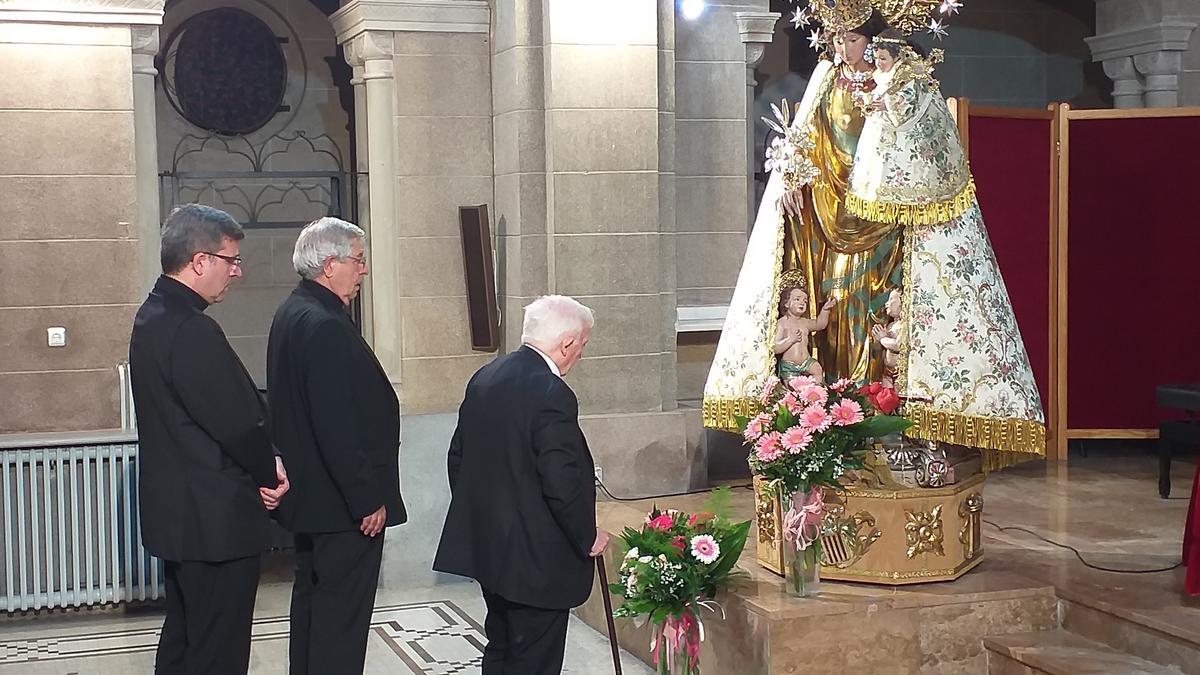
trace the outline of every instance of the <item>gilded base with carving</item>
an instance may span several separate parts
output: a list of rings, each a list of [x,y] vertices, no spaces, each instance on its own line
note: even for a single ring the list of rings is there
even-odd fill
[[[824,579],[898,585],[957,579],[983,560],[981,525],[985,475],[979,474],[959,483],[940,488],[874,489],[854,487],[838,491],[827,490],[825,495],[826,513],[822,540],[824,553],[821,575]],[[783,545],[778,524],[782,522],[782,499],[765,499],[756,478],[757,555],[761,565],[781,575],[784,569]]]

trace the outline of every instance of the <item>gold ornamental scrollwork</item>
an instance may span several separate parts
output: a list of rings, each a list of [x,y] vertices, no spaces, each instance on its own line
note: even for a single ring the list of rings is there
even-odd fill
[[[939,503],[932,511],[924,512],[905,509],[906,521],[905,530],[908,547],[906,553],[910,560],[919,554],[932,552],[940,556],[945,556],[943,545],[944,539],[942,517],[942,507]]]
[[[882,532],[875,527],[876,519],[870,512],[863,510],[851,516],[846,516],[846,505],[836,504],[828,507],[823,522],[822,535],[823,564],[842,569],[850,568],[861,559],[875,542],[882,536]]]
[[[981,493],[977,492],[970,495],[959,504],[959,515],[964,521],[959,533],[959,541],[963,545],[964,559],[970,560],[979,555],[982,546],[981,525],[981,514],[983,507],[983,498]]]
[[[755,490],[755,510],[759,541],[763,543],[774,543],[777,535],[776,531],[775,514],[776,500],[766,495],[761,491]]]

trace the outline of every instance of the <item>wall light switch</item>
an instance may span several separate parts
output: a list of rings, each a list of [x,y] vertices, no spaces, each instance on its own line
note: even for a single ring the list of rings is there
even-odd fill
[[[66,347],[66,329],[63,327],[51,327],[47,329],[47,342],[49,347]]]

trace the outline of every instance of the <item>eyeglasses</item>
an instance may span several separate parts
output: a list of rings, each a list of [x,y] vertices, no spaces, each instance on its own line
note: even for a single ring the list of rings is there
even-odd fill
[[[243,262],[243,258],[239,255],[232,256],[209,252],[203,252],[204,254],[223,260],[231,265],[240,267]]]
[[[366,267],[367,263],[365,256],[365,254],[361,254],[358,256],[346,256],[343,260],[349,261],[353,261],[359,267]]]

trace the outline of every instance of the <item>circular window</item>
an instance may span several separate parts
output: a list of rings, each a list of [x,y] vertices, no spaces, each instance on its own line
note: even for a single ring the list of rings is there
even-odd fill
[[[246,11],[227,7],[202,12],[186,20],[169,38],[166,46],[163,73],[164,89],[171,104],[187,121],[206,130],[227,135],[245,134],[261,128],[280,110],[286,85],[287,73],[286,61],[278,38],[264,22]]]

